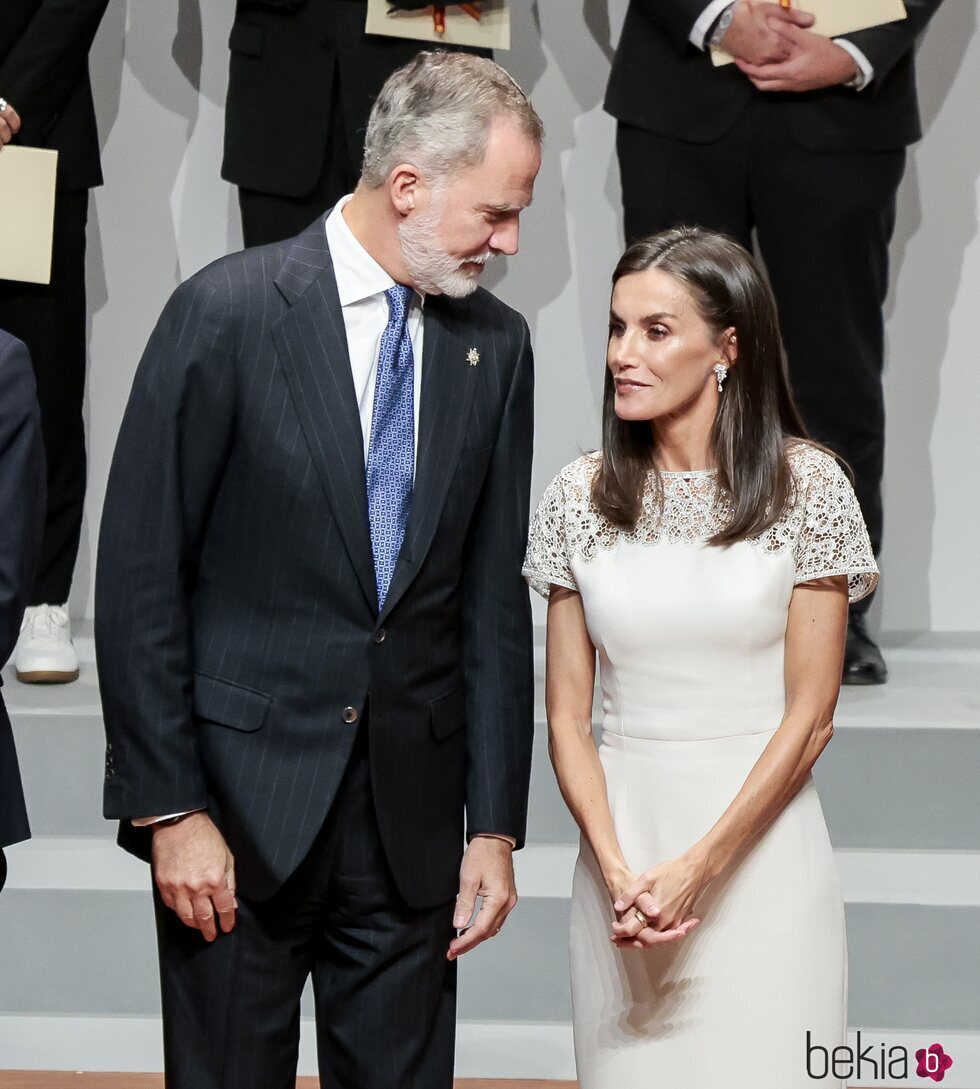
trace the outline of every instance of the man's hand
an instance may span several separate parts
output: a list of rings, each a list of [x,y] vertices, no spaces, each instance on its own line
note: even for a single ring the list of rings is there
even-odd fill
[[[474,836],[465,852],[460,869],[460,888],[453,921],[458,930],[467,929],[450,943],[446,959],[453,960],[474,948],[488,938],[496,935],[517,902],[511,846],[503,840],[488,837]],[[473,913],[477,897],[482,899],[481,907],[472,925],[467,927]]]
[[[152,859],[154,877],[164,903],[188,926],[199,930],[208,943],[217,937],[216,915],[222,931],[230,932],[235,924],[235,893],[234,860],[223,837],[206,812],[200,811],[191,814],[178,823],[153,828]]]
[[[21,127],[21,120],[19,115],[12,105],[7,103],[6,108],[0,111],[0,146],[7,144],[16,136]]]
[[[813,15],[796,9],[784,9],[777,3],[759,2],[755,0],[738,0],[732,21],[721,42],[721,48],[735,58],[756,65],[763,65],[786,60],[791,55],[792,43],[787,34],[787,30],[812,26],[814,19]]]
[[[850,53],[827,37],[791,26],[784,32],[793,46],[788,59],[777,63],[758,64],[736,59],[738,67],[760,91],[801,93],[844,84],[858,74],[858,66]]]

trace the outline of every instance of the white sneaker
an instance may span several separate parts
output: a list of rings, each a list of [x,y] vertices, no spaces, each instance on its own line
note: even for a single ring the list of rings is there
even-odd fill
[[[18,680],[27,683],[66,683],[76,680],[79,675],[78,658],[71,640],[70,620],[67,607],[43,604],[26,608],[15,653],[15,669]]]

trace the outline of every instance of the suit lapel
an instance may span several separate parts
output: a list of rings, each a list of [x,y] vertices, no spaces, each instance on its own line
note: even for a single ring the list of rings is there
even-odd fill
[[[322,217],[295,240],[276,278],[276,285],[291,307],[273,329],[273,336],[320,482],[333,512],[359,582],[370,605],[377,610],[377,595],[370,538],[365,479],[363,438],[353,382],[345,328]]]
[[[470,325],[466,320],[467,304],[430,295],[425,303],[422,382],[417,460],[411,511],[402,548],[380,618],[384,620],[413,580],[430,548],[465,434],[478,374],[478,365],[471,365],[468,355],[471,348],[479,346]]]

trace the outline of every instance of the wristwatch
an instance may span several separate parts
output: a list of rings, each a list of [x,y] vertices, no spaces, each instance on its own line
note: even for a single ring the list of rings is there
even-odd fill
[[[720,47],[721,42],[725,36],[734,18],[737,0],[723,10],[718,18],[709,34],[707,41],[708,46],[714,48]]]

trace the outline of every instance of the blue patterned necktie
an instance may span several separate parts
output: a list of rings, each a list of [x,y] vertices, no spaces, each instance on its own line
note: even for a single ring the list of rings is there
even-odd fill
[[[404,285],[396,284],[385,292],[389,306],[389,320],[380,343],[366,475],[370,531],[377,586],[379,610],[383,607],[403,539],[411,505],[414,469],[414,359],[407,318],[412,289]]]

